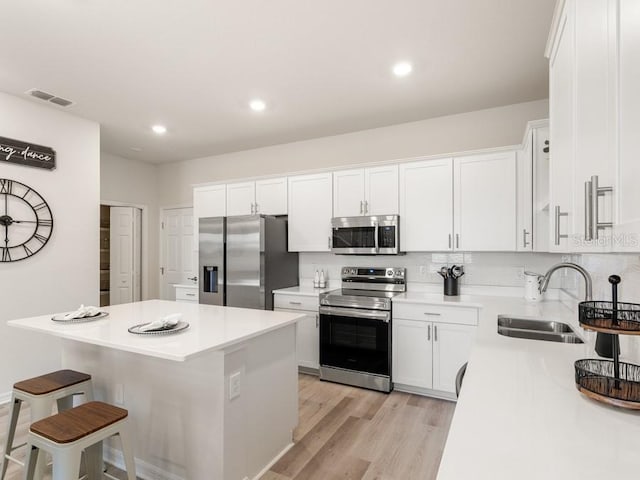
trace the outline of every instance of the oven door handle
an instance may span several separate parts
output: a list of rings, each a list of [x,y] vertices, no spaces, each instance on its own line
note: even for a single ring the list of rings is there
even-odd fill
[[[390,312],[370,310],[323,306],[319,306],[319,314],[324,315],[343,316],[348,317],[369,319],[382,321],[386,323],[390,321],[391,316]]]

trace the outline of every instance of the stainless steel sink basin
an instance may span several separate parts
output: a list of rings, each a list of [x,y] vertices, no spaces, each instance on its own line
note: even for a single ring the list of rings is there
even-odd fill
[[[499,315],[497,323],[498,329],[498,333],[502,335],[517,338],[558,342],[565,343],[584,343],[581,339],[570,326],[564,323],[555,321],[525,319],[512,317],[504,315]]]

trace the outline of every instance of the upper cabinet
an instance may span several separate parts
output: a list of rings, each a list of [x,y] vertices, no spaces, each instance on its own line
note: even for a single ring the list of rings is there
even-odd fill
[[[343,217],[365,215],[389,215],[398,213],[398,165],[387,165],[378,167],[337,171],[333,175],[333,217]]]
[[[401,164],[399,169],[400,185],[400,246],[402,251],[441,251],[450,250],[453,246],[453,161],[449,158]]]
[[[327,173],[293,176],[288,178],[288,212],[289,226],[288,230],[289,242],[289,251],[308,252],[325,252],[330,251],[332,207],[332,173]]]
[[[194,219],[212,217],[220,217],[226,215],[226,185],[214,185],[212,186],[198,187],[194,188],[193,209],[194,207]],[[195,225],[197,230],[197,221]]]
[[[640,125],[640,103],[637,85],[640,81],[640,37],[638,31],[640,6],[633,0],[567,0],[559,3],[547,52],[550,63],[550,128],[551,134],[550,187],[551,206],[550,227],[551,251],[589,252],[640,250],[640,228],[638,210],[640,198],[635,183],[640,171],[636,157],[640,144],[637,133]]]
[[[287,214],[287,178],[274,178],[256,181],[244,182],[227,184],[226,189],[226,202],[227,216],[251,215],[255,214],[278,215],[283,215]]]
[[[516,185],[516,151],[506,151],[465,157],[428,160],[400,165],[400,244],[403,251],[516,251],[516,224],[517,208]]]
[[[514,151],[464,157],[454,159],[454,215],[455,249],[470,251],[516,251],[516,217],[517,213],[516,178],[516,155]]]

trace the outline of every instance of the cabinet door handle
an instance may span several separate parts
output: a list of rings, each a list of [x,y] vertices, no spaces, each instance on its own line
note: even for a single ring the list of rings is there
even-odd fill
[[[456,248],[459,248],[459,242],[460,236],[457,232],[456,234]]]
[[[584,227],[585,231],[584,236],[586,241],[591,241],[593,238],[592,234],[593,230],[592,226],[593,214],[592,207],[593,209],[592,194],[592,181],[586,181],[584,187],[585,204],[584,209]]]
[[[186,293],[185,295],[188,296],[193,297],[196,295],[193,293]]]
[[[254,213],[257,214],[258,214],[259,210],[259,206],[256,202],[254,205],[255,205]]]
[[[319,326],[319,314],[317,314],[315,315],[316,323],[316,328],[320,327]]]
[[[452,247],[452,235],[450,234],[448,234],[448,248],[451,249]]]
[[[440,313],[424,312],[424,315],[431,316],[441,316],[441,314]]]
[[[303,303],[299,302],[289,301],[289,304],[294,305],[300,305]]]
[[[368,202],[366,199],[364,202],[364,213],[367,214],[368,214]]]
[[[251,203],[250,206],[251,213],[253,216],[254,212],[254,203]]]
[[[531,234],[526,229],[523,229],[523,247],[525,248],[531,243],[527,241],[527,236]]]
[[[431,341],[431,325],[428,325],[428,331],[427,340],[430,341]]]
[[[437,331],[437,325],[434,325],[434,341],[438,342]]]
[[[599,176],[592,176],[590,181],[586,182],[592,187],[590,189],[591,213],[592,214],[590,223],[591,231],[590,239],[595,239],[596,241],[599,237],[599,229],[612,228],[614,223],[610,222],[599,222],[599,197],[605,195],[605,193],[613,193],[613,187],[599,187]]]
[[[328,236],[328,248],[330,251],[331,247],[331,236]]]
[[[568,238],[568,234],[560,234],[560,217],[568,216],[568,212],[561,212],[559,205],[555,205],[555,220],[554,245],[560,245],[560,240],[563,238]]]
[[[364,212],[364,203],[361,199],[360,204],[360,214],[363,214]]]

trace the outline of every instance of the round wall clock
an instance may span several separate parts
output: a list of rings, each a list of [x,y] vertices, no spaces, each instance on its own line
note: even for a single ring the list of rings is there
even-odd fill
[[[51,236],[53,228],[53,218],[51,210],[42,196],[36,191],[27,185],[13,180],[0,178],[0,240],[1,262],[11,262],[26,259],[41,250],[48,241]]]

